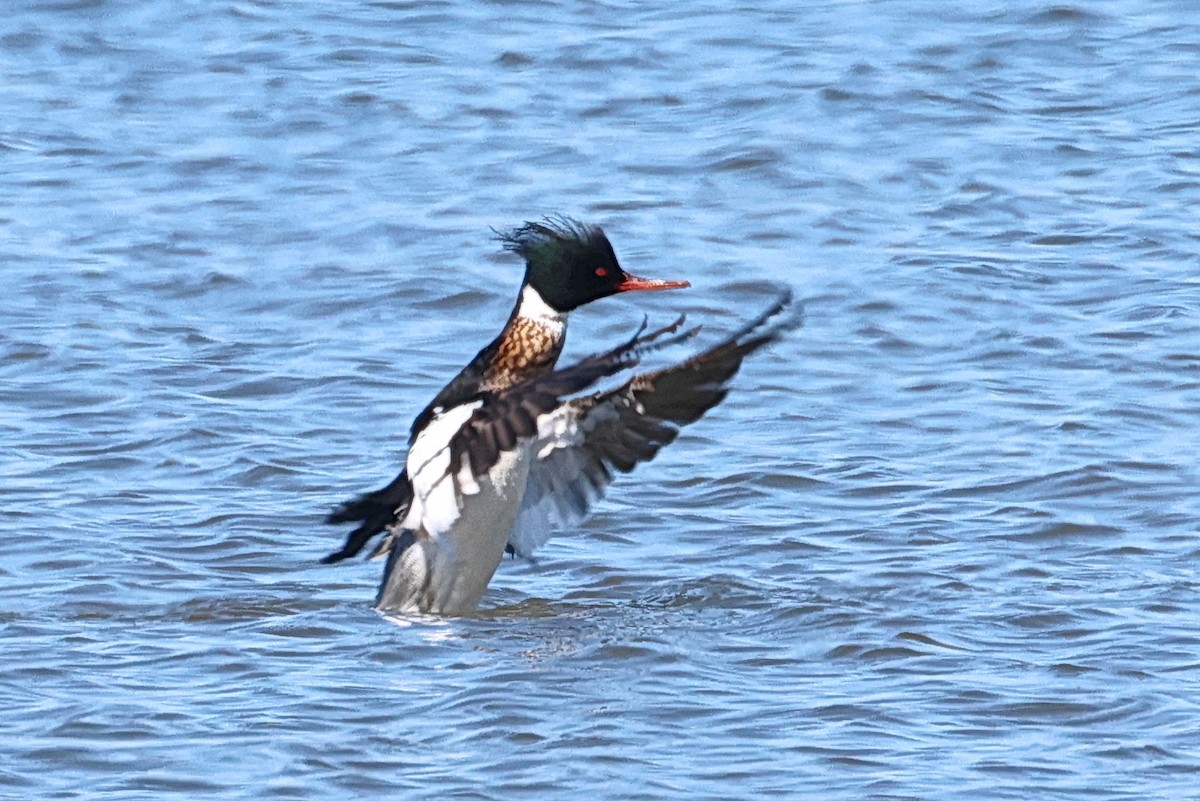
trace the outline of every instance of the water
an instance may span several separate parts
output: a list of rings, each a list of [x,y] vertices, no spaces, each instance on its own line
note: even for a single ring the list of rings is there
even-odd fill
[[[577,798],[585,790],[610,798],[1049,799],[1200,799],[1200,499],[1200,265],[1195,210],[1200,204],[1200,16],[1189,2],[856,3],[654,6],[643,4],[133,2],[14,2],[0,23],[0,265],[0,430],[4,544],[0,552],[0,795],[15,798]],[[319,523],[334,502],[391,478],[412,416],[505,318],[520,272],[488,233],[554,211],[604,224],[631,272],[693,281],[692,291],[602,302],[573,321],[569,358],[616,342],[648,313],[658,322],[686,310],[713,338],[763,307],[767,280],[788,283],[805,302],[805,328],[745,368],[730,399],[614,491],[585,525],[552,541],[533,562],[505,562],[476,618],[390,623],[370,610],[379,564],[317,565],[344,535]]]

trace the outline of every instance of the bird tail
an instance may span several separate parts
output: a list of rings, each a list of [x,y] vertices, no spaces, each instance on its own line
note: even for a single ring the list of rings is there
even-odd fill
[[[330,513],[324,521],[328,524],[359,522],[359,526],[352,531],[341,549],[322,558],[320,563],[331,564],[357,555],[370,540],[406,514],[412,499],[412,487],[405,470],[393,481],[383,488],[344,502]]]

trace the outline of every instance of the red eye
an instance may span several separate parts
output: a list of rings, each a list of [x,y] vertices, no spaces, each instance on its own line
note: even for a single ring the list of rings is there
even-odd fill
[[[607,274],[607,269],[603,267],[598,267],[600,268],[596,268],[595,273],[598,277],[605,277]]]

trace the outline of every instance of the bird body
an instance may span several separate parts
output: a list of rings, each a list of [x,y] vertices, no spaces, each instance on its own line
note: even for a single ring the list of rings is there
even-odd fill
[[[476,608],[506,551],[528,556],[557,529],[581,520],[611,482],[613,471],[628,472],[677,436],[679,427],[694,421],[725,397],[728,382],[748,354],[776,340],[795,320],[780,316],[791,301],[785,291],[765,313],[722,342],[674,366],[634,376],[615,387],[583,394],[605,379],[633,367],[648,351],[692,337],[697,329],[681,330],[682,320],[646,334],[644,325],[628,342],[557,370],[570,310],[619,291],[682,288],[686,282],[636,278],[624,272],[602,230],[560,218],[544,223],[530,223],[503,238],[507,247],[526,257],[526,276],[515,307],[501,334],[480,352],[415,419],[404,471],[385,487],[343,504],[330,515],[327,522],[360,522],[342,549],[322,561],[335,562],[358,553],[374,535],[387,532],[371,556],[388,556],[374,606],[382,611],[465,615]]]
[[[415,495],[404,519],[397,524],[402,531],[412,532],[412,543],[406,548],[393,545],[375,603],[378,608],[452,615],[474,609],[499,565],[522,502],[531,461],[529,447],[507,449],[483,475],[473,476],[455,470],[451,462],[451,440],[482,403],[478,401],[460,405],[438,415],[419,433],[410,450],[406,464]]]

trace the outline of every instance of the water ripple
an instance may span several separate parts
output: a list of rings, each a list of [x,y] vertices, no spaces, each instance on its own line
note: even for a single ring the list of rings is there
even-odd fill
[[[6,546],[0,564],[0,690],[8,747],[0,789],[21,796],[353,798],[357,796],[573,797],[601,786],[620,798],[1184,798],[1194,794],[1197,756],[1196,424],[1200,396],[1193,209],[1197,204],[1193,19],[1142,3],[938,5],[908,0],[887,5],[630,7],[376,2],[352,8],[73,2],[24,3],[0,32],[0,67],[11,97],[0,140],[10,190],[0,198],[0,250],[11,289],[0,297],[0,434]],[[711,341],[757,311],[768,281],[788,282],[804,300],[805,327],[743,369],[728,400],[637,474],[620,478],[592,518],[528,560],[506,560],[479,614],[451,620],[381,617],[369,609],[380,564],[317,565],[340,535],[319,525],[332,504],[383,479],[402,458],[410,417],[508,313],[519,269],[487,232],[558,210],[603,223],[632,272],[690,278],[692,292],[608,302],[573,317],[569,359],[619,340],[642,318],[689,313]]]

